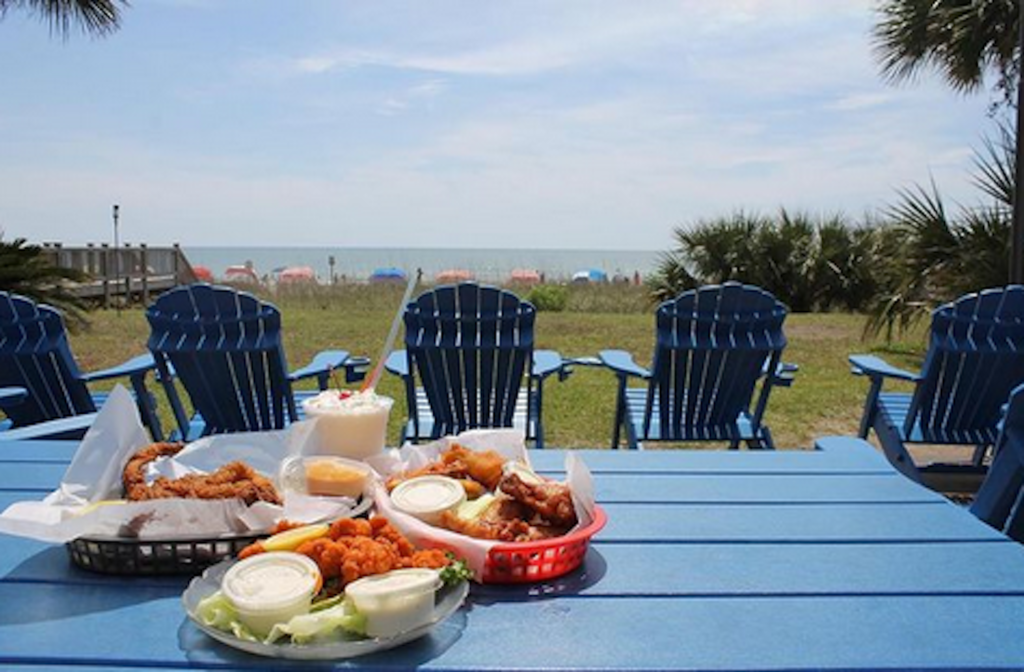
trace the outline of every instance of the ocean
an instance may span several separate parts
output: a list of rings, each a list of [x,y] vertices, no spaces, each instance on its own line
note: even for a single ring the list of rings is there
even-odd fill
[[[205,266],[218,278],[222,277],[227,267],[251,262],[258,276],[272,274],[286,267],[311,266],[320,282],[330,278],[330,258],[334,257],[334,275],[341,279],[357,281],[368,279],[375,269],[397,267],[410,274],[421,268],[425,279],[432,279],[441,271],[456,269],[468,270],[476,279],[491,282],[505,282],[515,268],[539,271],[549,281],[569,280],[577,272],[593,269],[603,271],[611,280],[617,275],[632,279],[638,274],[643,278],[653,271],[662,253],[653,251],[486,249],[276,247],[185,247],[184,251],[191,264]]]

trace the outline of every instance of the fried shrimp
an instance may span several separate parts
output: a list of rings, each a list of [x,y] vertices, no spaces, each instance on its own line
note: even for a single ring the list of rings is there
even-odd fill
[[[416,550],[408,540],[384,518],[376,517],[368,521],[360,519],[342,519],[333,523],[327,536],[301,544],[295,551],[313,559],[317,564],[325,580],[337,579],[331,590],[339,591],[345,585],[362,577],[384,573],[396,569],[415,567],[439,569],[448,565],[450,561],[444,552],[436,549],[426,550]]]

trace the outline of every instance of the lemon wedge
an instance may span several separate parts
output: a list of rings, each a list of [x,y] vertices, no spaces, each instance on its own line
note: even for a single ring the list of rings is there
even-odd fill
[[[325,536],[329,530],[329,525],[325,523],[302,526],[281,532],[270,537],[262,542],[263,549],[268,552],[279,551],[294,551],[302,544]]]
[[[73,514],[76,516],[82,516],[93,512],[101,507],[108,506],[126,504],[126,500],[101,500],[89,503]]]

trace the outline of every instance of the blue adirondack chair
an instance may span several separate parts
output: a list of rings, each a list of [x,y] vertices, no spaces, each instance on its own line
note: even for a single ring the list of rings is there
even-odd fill
[[[1014,388],[995,445],[992,463],[970,509],[977,517],[1016,540],[1024,542],[1024,482],[1024,384]]]
[[[250,294],[228,287],[200,283],[173,289],[161,295],[146,312],[151,329],[148,345],[154,358],[178,425],[177,438],[191,439],[212,434],[279,429],[301,418],[296,401],[316,392],[296,393],[292,383],[316,377],[320,391],[326,389],[333,371],[344,369],[347,383],[361,380],[369,361],[340,350],[319,352],[308,366],[289,373],[282,341],[280,311]],[[196,412],[191,418],[186,414],[174,383],[175,377],[185,389]]]
[[[1009,286],[966,295],[935,310],[932,316],[929,347],[921,373],[914,373],[892,366],[876,356],[856,355],[849,357],[853,373],[869,377],[870,385],[859,430],[860,438],[866,438],[870,429],[874,429],[889,461],[910,478],[935,484],[939,478],[959,477],[980,479],[985,470],[984,460],[987,449],[996,441],[1001,407],[1014,387],[1024,381],[1024,286]],[[960,465],[940,464],[918,465],[907,449],[906,444],[955,444],[975,446],[970,464]],[[888,378],[915,383],[914,393],[882,392],[883,382]]]
[[[146,387],[145,378],[155,367],[151,355],[142,355],[115,367],[91,373],[82,373],[73,357],[62,317],[53,307],[39,304],[21,295],[0,292],[0,387],[21,388],[24,394],[12,389],[0,397],[0,409],[8,418],[0,426],[0,430],[16,431],[19,438],[81,438],[90,425],[94,414],[107,398],[107,393],[91,393],[87,384],[98,381],[124,377],[129,379],[136,396],[141,417],[155,439],[162,440],[162,434],[152,398]]]
[[[403,427],[401,442],[431,439],[475,428],[519,427],[540,448],[544,448],[543,385],[547,377],[557,373],[563,380],[569,372],[560,355],[552,351],[534,349],[535,307],[512,293],[495,287],[466,282],[455,285],[444,285],[424,293],[409,303],[404,313],[405,349],[392,353],[386,362],[386,369],[404,380],[409,417]]]
[[[675,299],[662,303],[656,311],[656,342],[651,369],[637,365],[628,351],[606,350],[599,354],[600,361],[617,375],[618,391],[612,448],[618,448],[623,427],[628,448],[637,449],[643,441],[727,441],[733,449],[746,442],[748,447],[774,449],[770,429],[761,422],[773,385],[790,386],[796,366],[780,363],[786,339],[782,328],[788,309],[767,292],[756,287],[730,282],[684,292]],[[648,382],[646,387],[629,387],[632,377]],[[750,407],[758,382],[762,381],[754,410]]]
[[[0,432],[0,442],[14,440],[32,440],[47,439],[60,440],[80,438],[89,428],[98,413],[90,413],[41,422],[18,429],[8,429]],[[29,391],[19,387],[2,387],[0,391],[0,408],[6,408],[20,404],[27,400]]]

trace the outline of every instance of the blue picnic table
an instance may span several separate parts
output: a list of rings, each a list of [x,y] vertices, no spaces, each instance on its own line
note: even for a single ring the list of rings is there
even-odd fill
[[[818,451],[582,451],[610,521],[594,542],[580,571],[537,586],[473,586],[466,606],[428,636],[396,649],[338,663],[338,667],[445,670],[686,669],[1021,669],[1024,662],[1024,548],[978,521],[968,512],[898,474],[879,453],[855,439],[826,441]],[[187,578],[113,578],[73,568],[63,548],[18,538],[0,537],[0,665],[9,670],[158,668],[237,669],[283,665],[228,648],[207,637],[186,620],[180,601]],[[76,445],[71,442],[14,442],[0,445],[0,507],[22,499],[39,499],[57,484]],[[535,467],[554,477],[563,468],[563,451],[531,451]]]

